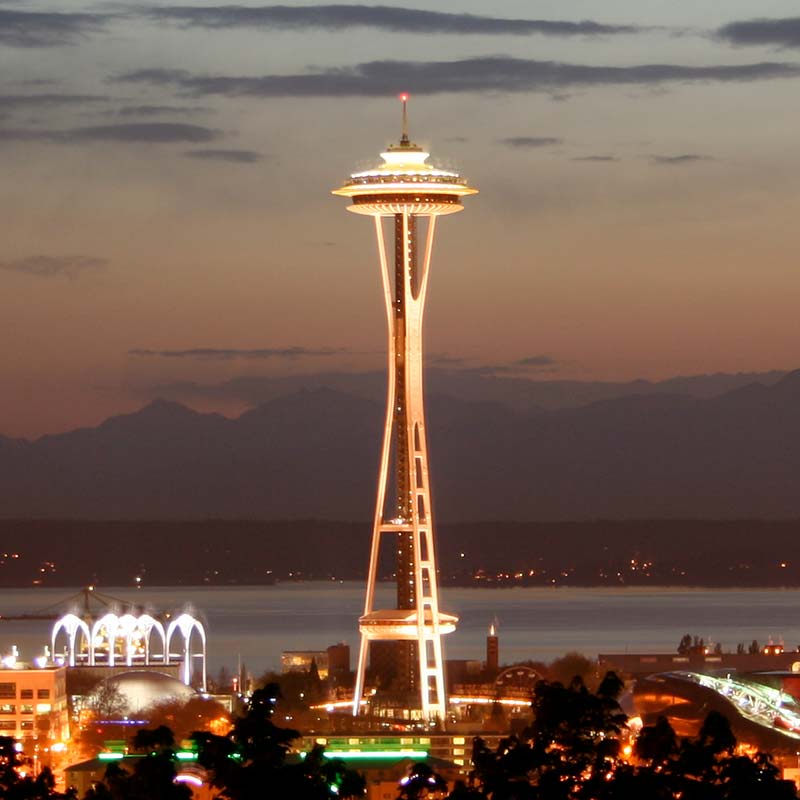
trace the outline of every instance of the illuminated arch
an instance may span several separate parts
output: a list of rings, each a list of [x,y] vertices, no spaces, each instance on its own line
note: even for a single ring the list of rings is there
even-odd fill
[[[102,653],[102,648],[107,648],[106,665],[115,666],[115,646],[119,624],[119,617],[113,613],[108,613],[95,621],[92,627],[90,649],[90,666],[97,665],[98,650]]]
[[[530,665],[521,664],[508,667],[501,671],[495,681],[496,690],[503,696],[531,696],[536,684],[543,677]]]
[[[191,641],[193,632],[197,630],[201,640],[202,650],[199,656],[202,661],[202,688],[205,692],[207,679],[206,662],[206,636],[204,628],[200,622],[187,613],[183,613],[169,623],[166,634],[166,654],[169,661],[172,657],[171,647],[172,637],[177,630],[183,638],[183,651],[181,655],[183,666],[183,682],[189,686],[192,675],[192,661],[194,654],[191,649]]]
[[[86,652],[84,659],[90,658],[91,646],[91,634],[88,624],[75,614],[69,613],[57,620],[53,627],[51,637],[51,649],[54,658],[57,653],[57,641],[59,634],[63,631],[67,639],[66,652],[67,662],[70,667],[76,666],[76,661],[81,657],[76,646],[78,634],[82,634],[83,642]]]
[[[166,634],[165,629],[161,622],[148,614],[143,614],[138,618],[139,628],[142,634],[144,645],[144,663],[150,666],[153,662],[153,652],[151,642],[151,638],[154,631],[158,634],[161,646],[161,650],[160,661],[166,662],[168,653],[166,643]]]
[[[191,681],[194,658],[202,659],[202,687],[205,691],[207,679],[207,637],[203,625],[189,613],[182,613],[169,623],[166,629],[163,623],[151,615],[127,613],[120,615],[109,612],[95,620],[84,619],[72,613],[65,615],[54,624],[51,635],[52,652],[56,655],[59,639],[66,639],[66,661],[70,667],[82,663],[91,666],[126,666],[180,663],[182,667],[182,681],[188,685]],[[170,649],[176,630],[181,635],[182,647],[178,653],[171,653]],[[196,631],[202,646],[197,654],[193,651],[192,640]]]
[[[121,638],[124,643],[122,649],[122,657],[124,658],[126,666],[132,666],[134,661],[135,651],[135,647],[134,643],[141,635],[139,619],[135,616],[129,613],[121,616],[118,619],[117,627],[114,639],[112,643],[112,649],[116,652],[116,639]]]

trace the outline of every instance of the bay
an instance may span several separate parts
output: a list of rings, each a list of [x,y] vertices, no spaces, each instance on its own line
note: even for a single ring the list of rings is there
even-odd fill
[[[498,624],[501,664],[529,659],[549,661],[572,650],[593,658],[600,653],[645,652],[673,652],[685,632],[722,644],[725,650],[734,650],[738,642],[783,642],[788,650],[800,646],[800,589],[691,589],[671,587],[635,588],[446,588],[441,591],[440,608],[460,616],[457,631],[445,639],[446,658],[484,660],[486,631],[493,620]],[[268,669],[279,669],[281,650],[320,650],[339,641],[350,644],[353,663],[358,649],[357,619],[363,608],[365,586],[358,582],[326,582],[286,583],[263,587],[101,587],[101,592],[155,611],[192,611],[207,625],[209,672],[235,667],[240,658],[254,676]],[[16,644],[22,659],[33,659],[49,643],[52,621],[32,620],[0,621],[0,651],[4,656]],[[79,591],[60,588],[1,589],[0,616],[39,612]],[[377,602],[392,606],[393,586],[380,586]],[[75,599],[71,610],[79,609]]]

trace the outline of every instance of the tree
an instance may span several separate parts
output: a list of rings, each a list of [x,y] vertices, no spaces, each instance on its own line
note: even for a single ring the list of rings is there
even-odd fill
[[[635,752],[642,763],[637,772],[637,777],[648,778],[649,784],[661,794],[650,793],[642,796],[652,797],[724,800],[787,800],[798,797],[793,782],[780,780],[778,769],[768,754],[758,753],[753,757],[735,755],[736,741],[727,719],[722,714],[712,711],[707,716],[697,737],[684,739],[678,744],[673,730],[666,719],[662,717],[652,726],[643,728],[637,741]]]
[[[96,784],[85,796],[84,800],[190,800],[192,793],[188,786],[182,783],[176,782],[177,773],[174,758],[165,752],[147,755],[135,761],[132,772],[115,763],[109,764],[102,783]]]
[[[175,737],[173,731],[169,728],[163,725],[153,729],[139,729],[135,734],[132,740],[133,749],[138,752],[155,754],[162,753],[172,755],[175,751]]]
[[[621,742],[626,721],[617,701],[623,683],[610,672],[592,694],[579,679],[567,685],[544,682],[537,684],[533,704],[534,724],[519,737],[504,738],[494,752],[480,739],[474,740],[473,767],[468,785],[459,787],[452,800],[474,800],[475,796],[495,800],[681,800],[787,800],[798,797],[792,782],[782,781],[769,755],[759,754],[752,758],[735,754],[736,742],[725,716],[711,711],[696,738],[679,741],[667,720],[662,717],[653,725],[642,728],[634,750],[636,760],[630,764],[621,757]]]
[[[213,700],[199,696],[195,696],[185,700],[171,698],[152,704],[143,711],[143,715],[152,727],[165,726],[172,730],[177,743],[187,739],[196,731],[205,730],[220,734],[228,732],[230,725],[230,715],[221,704]]]
[[[409,769],[409,774],[400,781],[399,793],[397,800],[422,800],[426,798],[441,797],[447,790],[447,782],[425,762],[420,762],[412,765]]]
[[[226,800],[262,800],[265,796],[286,797],[295,800],[331,800],[335,798],[356,797],[363,794],[364,782],[357,774],[347,770],[343,762],[325,759],[322,748],[315,748],[297,763],[288,763],[287,756],[292,742],[300,736],[299,731],[275,726],[273,718],[280,693],[277,684],[270,684],[254,692],[243,715],[234,720],[230,731],[225,737],[205,732],[196,732],[193,737],[198,747],[198,762],[210,772],[212,784]]]
[[[88,703],[90,709],[96,719],[108,720],[122,718],[128,711],[128,701],[115,682],[102,681],[97,687],[90,697]]]
[[[665,716],[659,716],[654,726],[643,727],[635,744],[634,751],[638,759],[652,766],[662,767],[676,756],[678,749],[678,742],[674,731]]]
[[[560,658],[554,660],[548,668],[547,673],[551,681],[558,682],[567,685],[571,680],[577,676],[585,683],[595,674],[595,663],[578,652],[569,652]]]
[[[677,654],[684,656],[688,655],[691,651],[692,645],[692,639],[691,635],[687,633],[681,639],[677,648]]]
[[[55,791],[55,780],[49,768],[44,768],[37,776],[25,775],[21,774],[28,765],[25,758],[17,751],[17,743],[13,737],[0,736],[0,797],[4,800],[76,800],[75,791],[69,790],[63,794]]]

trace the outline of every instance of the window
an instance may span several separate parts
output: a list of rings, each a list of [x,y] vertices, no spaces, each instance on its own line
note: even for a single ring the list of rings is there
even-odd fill
[[[16,710],[16,706],[14,704],[4,703],[0,705],[0,714],[6,715],[11,714],[15,714]]]
[[[20,728],[23,730],[28,730],[33,729],[33,721],[27,720],[29,721],[22,721],[20,724]]]
[[[50,689],[37,689],[37,699],[50,699]]]
[[[0,721],[0,731],[16,731],[16,723],[13,721]]]
[[[20,712],[23,714],[32,714],[33,712],[33,705],[31,704],[22,704],[20,707]]]
[[[21,689],[20,694],[20,699],[33,699],[33,689]]]
[[[0,684],[0,698],[7,699],[16,699],[16,689],[17,687],[15,682],[4,682]]]

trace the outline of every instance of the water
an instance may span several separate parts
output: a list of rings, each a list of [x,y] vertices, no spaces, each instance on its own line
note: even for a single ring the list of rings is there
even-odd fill
[[[591,657],[604,652],[673,652],[683,634],[688,633],[721,643],[725,649],[735,649],[736,643],[783,641],[790,649],[800,644],[800,590],[784,589],[584,588],[449,589],[442,590],[441,607],[461,617],[457,631],[445,638],[447,658],[484,659],[486,630],[494,618],[499,624],[501,664],[530,659],[549,661],[573,649]],[[255,676],[268,669],[279,669],[281,650],[318,650],[340,641],[350,643],[353,662],[358,648],[357,618],[363,609],[364,585],[356,582],[309,582],[260,587],[103,588],[106,593],[157,610],[194,610],[207,623],[209,672],[236,665],[239,656]],[[16,644],[25,660],[39,654],[49,639],[51,623],[44,620],[0,621],[0,653],[5,654]],[[59,589],[0,589],[0,615],[36,612],[73,594],[77,590]],[[377,594],[390,606],[392,588],[384,585]]]

